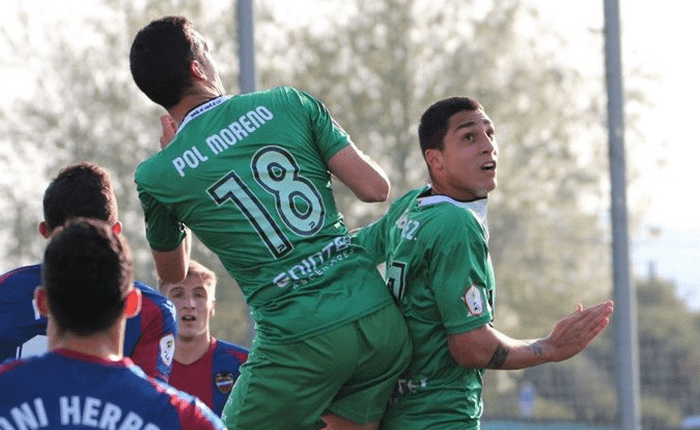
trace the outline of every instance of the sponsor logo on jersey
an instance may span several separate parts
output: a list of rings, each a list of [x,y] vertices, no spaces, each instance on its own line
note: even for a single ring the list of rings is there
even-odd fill
[[[175,339],[173,334],[169,334],[160,339],[160,355],[161,359],[167,366],[171,366],[174,355],[175,347]]]
[[[399,379],[397,382],[397,386],[395,392],[401,395],[407,394],[411,394],[415,393],[420,389],[426,389],[428,386],[428,378],[424,378],[419,380]]]
[[[214,377],[214,381],[217,388],[221,393],[226,394],[230,392],[234,384],[235,379],[232,373],[228,372],[218,372]]]
[[[348,236],[337,237],[326,244],[321,251],[303,259],[288,270],[277,275],[272,281],[278,288],[284,288],[291,285],[295,289],[300,286],[305,285],[313,279],[324,275],[325,271],[344,260],[351,254],[355,252],[351,245],[351,238]]]
[[[480,290],[476,284],[472,284],[467,290],[465,294],[462,298],[466,305],[471,315],[478,316],[482,314],[484,309],[483,300],[482,295]]]

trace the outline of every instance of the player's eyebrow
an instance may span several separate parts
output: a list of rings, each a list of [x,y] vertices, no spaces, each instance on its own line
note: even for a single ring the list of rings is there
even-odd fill
[[[461,123],[456,126],[456,130],[459,130],[465,128],[470,128],[477,125],[478,121],[474,120],[469,120],[471,121],[463,122]],[[483,119],[482,122],[487,125],[492,126],[492,122],[488,119]]]
[[[175,287],[171,287],[167,292],[169,294],[176,292],[180,292],[184,291],[184,288],[180,286],[173,286]]]

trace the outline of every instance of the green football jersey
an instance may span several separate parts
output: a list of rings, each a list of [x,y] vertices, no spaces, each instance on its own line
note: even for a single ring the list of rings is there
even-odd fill
[[[459,202],[445,196],[429,195],[429,186],[410,192],[393,203],[386,215],[376,222],[356,233],[354,240],[372,254],[375,263],[386,262],[386,283],[400,304],[406,320],[414,347],[413,360],[399,382],[383,421],[383,430],[408,430],[431,429],[450,430],[478,429],[482,408],[481,394],[483,369],[467,369],[458,365],[450,355],[447,336],[474,330],[492,321],[495,283],[493,270],[487,247],[486,199],[468,203]]]
[[[192,110],[181,123],[173,142],[138,166],[135,176],[138,193],[144,209],[147,238],[152,249],[166,251],[176,248],[183,240],[187,226],[220,260],[239,285],[251,310],[259,338],[274,342],[292,342],[325,331],[363,316],[391,303],[391,297],[365,251],[352,243],[332,193],[328,160],[350,142],[348,136],[333,120],[323,104],[307,94],[289,87],[279,87],[270,90],[214,99]]]

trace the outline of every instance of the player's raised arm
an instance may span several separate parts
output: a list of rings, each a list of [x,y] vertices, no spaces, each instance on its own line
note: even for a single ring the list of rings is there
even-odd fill
[[[390,190],[390,184],[387,176],[383,169],[368,156],[363,153],[351,142],[351,144],[342,149],[331,158],[328,163],[328,167],[332,174],[352,190],[357,197],[364,202],[379,202],[384,201],[388,198]]]
[[[167,282],[176,283],[182,281],[186,276],[189,263],[191,248],[189,235],[186,235],[180,244],[174,249],[170,251],[159,251],[152,249],[152,251],[158,275],[162,279]]]

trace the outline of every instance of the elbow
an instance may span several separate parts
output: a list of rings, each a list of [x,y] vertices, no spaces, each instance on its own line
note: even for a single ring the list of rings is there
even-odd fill
[[[184,280],[187,274],[183,271],[175,270],[157,270],[160,280],[166,283],[172,284],[176,284]]]
[[[460,366],[466,368],[485,368],[486,366],[484,362],[473,357],[468,355],[462,354],[451,354],[454,361]]]
[[[448,350],[453,360],[460,366],[466,368],[486,368],[489,361],[488,349],[479,344],[478,340],[470,338],[468,332],[457,335],[452,335],[448,336]]]
[[[452,358],[459,366],[467,368],[479,367],[477,362],[475,360],[474,354],[462,347],[457,347],[452,345],[449,349],[450,354]]]
[[[189,264],[189,256],[184,253],[185,246],[180,246],[172,251],[166,252],[152,251],[158,276],[163,281],[169,283],[178,283],[185,279]]]
[[[386,201],[388,199],[390,191],[390,186],[387,180],[385,182],[378,184],[356,193],[356,196],[362,201],[367,203],[382,202]]]

